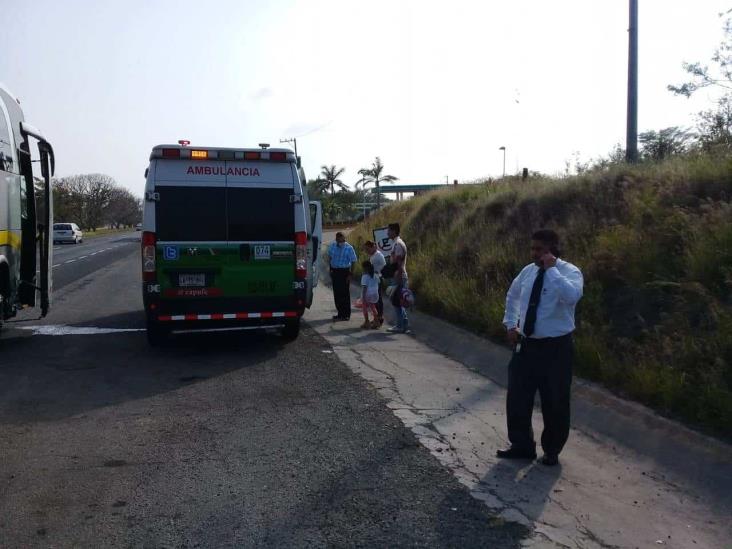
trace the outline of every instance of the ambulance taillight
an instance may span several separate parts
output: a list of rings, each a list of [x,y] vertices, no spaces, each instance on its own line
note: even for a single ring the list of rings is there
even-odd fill
[[[147,282],[155,281],[156,277],[156,233],[144,231],[142,235],[142,262],[143,280]]]
[[[307,277],[307,232],[295,232],[296,270],[296,278],[299,280],[305,280]]]

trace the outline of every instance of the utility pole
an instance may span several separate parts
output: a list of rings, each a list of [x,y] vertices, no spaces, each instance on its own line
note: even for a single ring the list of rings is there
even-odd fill
[[[295,138],[289,138],[285,139],[280,139],[280,143],[293,143],[294,145],[294,150],[296,158],[298,156],[297,147],[297,139]]]
[[[638,96],[638,0],[629,0],[629,31],[628,70],[627,124],[626,147],[626,161],[629,163],[635,163],[638,159],[637,135],[638,131],[637,126]]]
[[[503,176],[505,179],[506,171],[505,167],[506,165],[506,147],[504,146],[502,146],[498,149],[502,151],[503,151]]]

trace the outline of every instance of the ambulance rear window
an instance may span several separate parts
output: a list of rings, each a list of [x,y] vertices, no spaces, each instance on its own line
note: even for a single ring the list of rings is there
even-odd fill
[[[159,200],[156,204],[156,229],[158,241],[190,241],[209,242],[226,241],[226,189],[222,187],[191,187],[159,186],[155,188],[159,195]]]
[[[228,194],[228,228],[230,241],[292,241],[295,233],[294,220],[294,206],[289,200],[293,192],[292,188],[287,189],[255,188],[230,188],[226,190]]]

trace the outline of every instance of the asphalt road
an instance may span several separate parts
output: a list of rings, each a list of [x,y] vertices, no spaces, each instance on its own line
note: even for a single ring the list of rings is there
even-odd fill
[[[103,267],[130,253],[133,249],[137,250],[140,242],[140,232],[121,233],[85,240],[79,244],[65,244],[53,246],[53,271],[54,289],[58,290],[73,281],[93,273]]]
[[[54,261],[55,294],[52,312],[45,320],[10,323],[0,341],[0,547],[127,547],[386,546],[518,547],[529,529],[494,515],[442,466],[389,409],[382,395],[339,360],[328,343],[308,326],[296,342],[285,344],[274,334],[211,334],[179,337],[163,348],[150,349],[145,341],[139,279],[139,236],[133,234],[103,238],[56,250]]]

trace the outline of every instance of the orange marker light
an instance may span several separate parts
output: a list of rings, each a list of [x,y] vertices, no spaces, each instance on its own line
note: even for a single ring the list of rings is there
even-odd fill
[[[192,150],[191,153],[191,158],[196,159],[207,159],[208,157],[208,151],[204,150]]]

